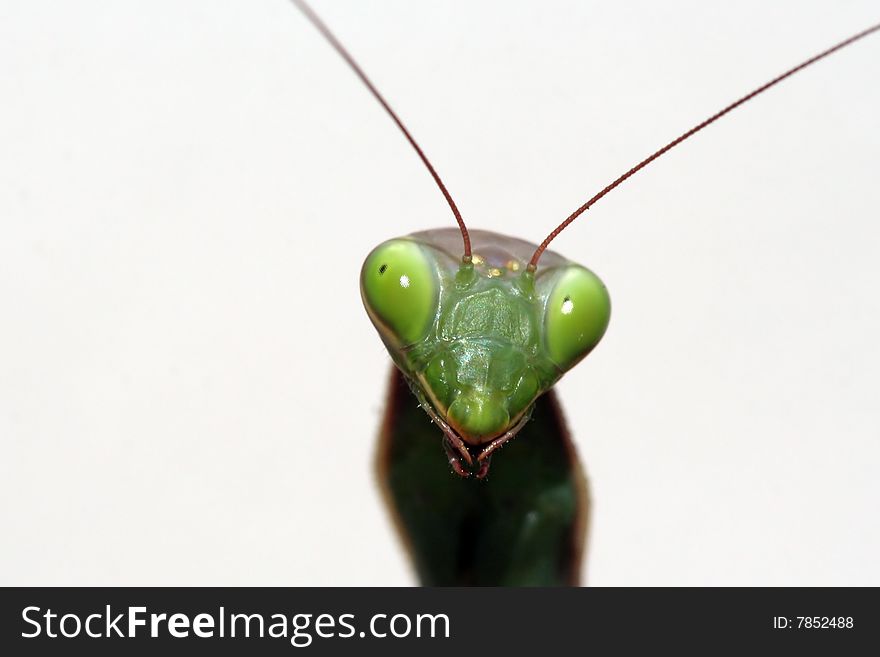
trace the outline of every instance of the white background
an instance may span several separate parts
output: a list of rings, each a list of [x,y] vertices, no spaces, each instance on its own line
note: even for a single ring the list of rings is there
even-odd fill
[[[238,585],[404,585],[414,582],[374,484],[372,462],[389,361],[361,306],[356,280],[362,260],[375,243],[416,230],[453,225],[443,199],[404,139],[334,52],[287,1],[3,1],[0,12],[0,581],[4,584]],[[613,315],[605,342],[557,386],[591,481],[594,505],[585,582],[596,585],[879,585],[880,293],[880,125],[880,35],[875,35],[792,78],[677,149],[606,198],[558,239],[553,248],[599,273],[612,293]],[[754,86],[880,18],[876,2],[323,2],[314,4],[401,114],[446,180],[470,225],[538,241],[575,207],[639,159]]]

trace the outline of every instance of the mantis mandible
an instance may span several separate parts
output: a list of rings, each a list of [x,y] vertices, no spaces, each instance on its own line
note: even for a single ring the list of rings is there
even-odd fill
[[[823,51],[734,101],[628,169],[570,214],[539,246],[488,232],[468,231],[452,196],[408,130],[344,48],[303,2],[295,1],[363,81],[409,140],[436,182],[459,224],[462,254],[456,258],[457,232],[453,229],[424,232],[382,243],[366,259],[360,280],[364,304],[396,364],[385,423],[380,473],[422,580],[430,584],[577,584],[586,518],[586,494],[582,474],[551,390],[556,381],[595,347],[604,333],[610,317],[610,300],[604,285],[592,272],[545,249],[558,234],[613,189],[672,148],[752,98],[813,63],[880,29],[877,24]],[[467,481],[439,476],[441,469],[431,462],[428,436],[440,437],[451,471]],[[412,406],[404,409],[407,385],[440,431],[416,425]],[[505,473],[489,477],[491,458],[504,446],[510,462]]]

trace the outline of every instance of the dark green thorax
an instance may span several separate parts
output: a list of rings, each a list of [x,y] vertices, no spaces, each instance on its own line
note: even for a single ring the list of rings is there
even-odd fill
[[[437,440],[438,433],[415,404],[400,371],[393,370],[377,460],[379,478],[422,585],[551,586],[578,584],[588,509],[586,484],[553,391],[537,400],[531,421],[522,429],[518,438],[507,445],[502,458],[485,479],[462,479],[450,474]]]

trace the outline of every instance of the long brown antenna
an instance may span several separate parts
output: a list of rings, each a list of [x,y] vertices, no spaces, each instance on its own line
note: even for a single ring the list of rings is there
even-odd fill
[[[579,216],[612,190],[653,161],[674,147],[734,109],[797,72],[864,37],[880,29],[880,23],[854,35],[792,68],[742,97],[681,135],[642,161],[612,182],[567,217],[558,227],[554,229],[535,251],[528,266],[528,270],[534,271],[542,254],[553,239]]]
[[[389,115],[415,150],[435,181],[452,211],[459,226],[464,244],[463,262],[471,262],[471,247],[469,234],[462,217],[456,205],[442,180],[420,147],[400,119],[353,58],[318,16],[304,0],[292,0],[294,4],[308,19],[347,63]]]

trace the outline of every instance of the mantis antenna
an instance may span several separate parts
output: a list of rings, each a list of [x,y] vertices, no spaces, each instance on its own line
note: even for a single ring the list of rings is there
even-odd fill
[[[455,217],[461,232],[464,245],[463,263],[470,263],[472,259],[470,237],[463,219],[454,201],[440,177],[423,151],[400,119],[353,58],[323,22],[304,0],[292,0],[297,7],[347,63],[384,109],[399,128],[416,152],[426,167],[445,198]]]
[[[636,173],[668,151],[729,112],[797,72],[864,37],[880,29],[879,23],[854,35],[801,63],[745,95],[690,129],[643,160],[609,184],[571,214],[547,236],[534,253],[527,268],[531,272],[535,272],[540,257],[552,240],[579,216],[586,211],[607,194]]]

